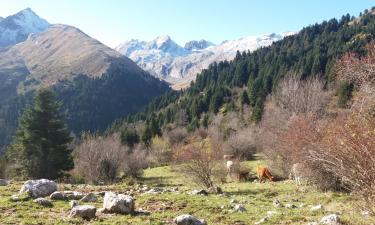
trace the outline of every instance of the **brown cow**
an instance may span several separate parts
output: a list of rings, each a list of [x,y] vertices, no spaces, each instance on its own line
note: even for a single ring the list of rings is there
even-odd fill
[[[266,167],[261,166],[257,166],[256,168],[256,172],[260,183],[261,183],[267,179],[270,181],[273,181],[274,179],[274,178],[271,174],[268,168]]]

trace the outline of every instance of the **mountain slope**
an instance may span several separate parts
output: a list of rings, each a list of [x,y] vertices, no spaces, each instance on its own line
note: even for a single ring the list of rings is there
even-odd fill
[[[135,61],[139,66],[156,76],[175,84],[181,85],[181,83],[186,84],[195,79],[195,75],[204,69],[208,67],[209,64],[223,60],[229,60],[233,59],[237,51],[252,51],[260,47],[267,46],[289,34],[271,34],[258,37],[248,37],[237,40],[230,41],[226,41],[216,46],[209,42],[204,40],[198,41],[191,41],[185,44],[184,48],[175,46],[178,45],[169,38],[158,38],[150,42],[132,40],[119,45],[116,50]],[[170,51],[165,51],[163,49],[153,47],[156,45],[151,44],[161,40],[160,39],[164,41],[163,46],[174,46],[166,48]],[[171,51],[172,49],[178,51]]]
[[[26,41],[11,46],[0,51],[0,138],[4,142],[0,144],[7,144],[17,124],[17,119],[24,108],[31,100],[35,90],[41,87],[50,87],[55,90],[58,99],[62,101],[62,109],[66,114],[69,127],[77,134],[84,130],[103,130],[116,119],[137,111],[154,97],[161,94],[169,89],[167,84],[153,77],[137,66],[134,62],[110,48],[95,40],[76,28],[64,25],[52,25],[41,33],[29,35]]]
[[[44,31],[50,25],[47,21],[41,18],[37,15],[29,8],[28,8],[21,11],[14,15],[9,16],[4,19],[0,19],[0,47],[7,47],[26,40],[29,34],[34,33],[38,33]]]
[[[238,53],[232,61],[222,61],[218,63],[213,63],[205,70],[198,74],[196,79],[189,88],[182,92],[171,92],[157,98],[147,105],[144,110],[127,119],[123,124],[124,127],[133,122],[144,122],[146,130],[154,127],[169,128],[183,124],[191,132],[201,126],[206,127],[214,114],[235,112],[242,115],[244,109],[249,109],[250,117],[242,121],[244,125],[261,121],[264,105],[267,97],[277,85],[280,79],[290,72],[298,74],[302,80],[317,76],[327,83],[327,87],[331,87],[335,77],[334,67],[337,60],[344,54],[348,52],[353,52],[360,55],[366,54],[366,46],[375,40],[375,15],[371,12],[359,18],[353,18],[347,14],[339,20],[334,19],[306,27],[296,34],[274,43],[268,47],[261,48],[251,52]]]

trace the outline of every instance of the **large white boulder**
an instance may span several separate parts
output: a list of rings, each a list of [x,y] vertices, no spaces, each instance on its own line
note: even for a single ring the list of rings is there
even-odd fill
[[[103,204],[104,212],[109,213],[130,214],[134,213],[134,200],[132,196],[121,194],[116,194],[112,192],[106,192],[104,198]]]
[[[207,225],[206,221],[197,218],[191,215],[187,214],[183,215],[181,215],[175,218],[174,220],[175,224],[180,225]]]
[[[20,194],[23,193],[27,192],[34,198],[44,197],[49,195],[54,192],[57,191],[57,184],[53,181],[45,179],[42,179],[38,180],[29,180],[25,182],[21,188],[20,193]]]
[[[95,218],[96,210],[97,209],[93,206],[87,205],[80,205],[72,208],[70,214],[71,217],[80,217],[84,219],[89,220],[93,218]]]

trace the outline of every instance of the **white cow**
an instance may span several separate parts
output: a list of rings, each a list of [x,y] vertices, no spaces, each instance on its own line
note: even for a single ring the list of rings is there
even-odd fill
[[[289,179],[293,179],[297,185],[301,185],[303,176],[303,169],[304,167],[302,163],[296,163],[292,165],[291,171],[289,175]]]
[[[227,174],[229,174],[229,175],[233,173],[234,166],[234,162],[230,160],[226,162]]]

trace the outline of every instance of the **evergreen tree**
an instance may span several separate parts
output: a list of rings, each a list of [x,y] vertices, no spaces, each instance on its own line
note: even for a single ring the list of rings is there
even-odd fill
[[[146,123],[146,126],[142,134],[141,139],[142,143],[146,146],[147,146],[147,147],[151,145],[152,133],[152,131],[150,127]]]
[[[347,102],[351,99],[352,95],[352,94],[354,87],[353,83],[345,82],[339,86],[338,93],[338,103],[339,107],[344,108],[347,106]]]
[[[149,127],[151,130],[152,137],[153,136],[161,136],[162,134],[161,129],[157,120],[156,121],[156,116],[157,115],[153,114],[154,115],[151,119],[149,126]]]
[[[208,128],[209,122],[209,115],[207,114],[205,114],[202,121],[202,125],[206,130]]]
[[[240,98],[241,102],[241,105],[248,105],[250,104],[250,100],[249,98],[246,90],[244,90],[241,95],[241,100]]]
[[[264,105],[264,104],[263,100],[259,99],[258,99],[253,109],[252,108],[252,113],[251,118],[253,121],[257,123],[261,121]]]
[[[55,179],[61,177],[64,171],[72,169],[74,165],[71,154],[72,150],[69,146],[72,139],[62,117],[59,113],[59,105],[55,100],[54,93],[48,89],[42,89],[38,91],[34,101],[34,105],[26,110],[20,120],[19,127],[12,143],[7,152],[10,160],[19,166],[18,174],[29,178],[42,178]]]
[[[135,144],[139,143],[139,139],[140,139],[138,134],[137,133],[135,129],[131,130],[130,130],[126,128],[121,132],[120,139],[122,144],[126,145],[131,148],[134,147]]]

